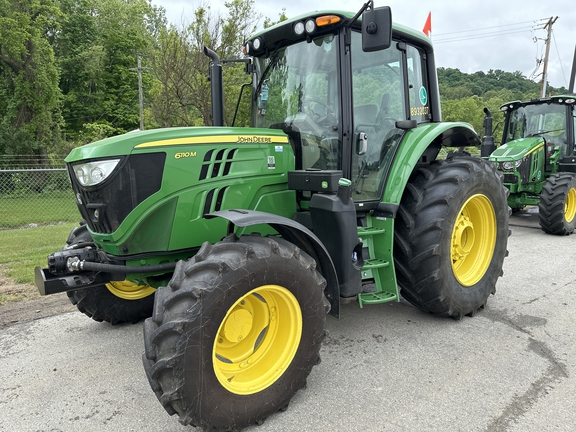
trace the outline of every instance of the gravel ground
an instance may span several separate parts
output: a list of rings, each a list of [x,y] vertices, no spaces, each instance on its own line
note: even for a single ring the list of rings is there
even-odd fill
[[[56,294],[44,297],[40,296],[35,286],[27,284],[16,284],[11,279],[4,275],[2,266],[0,266],[0,296],[9,299],[0,305],[0,329],[21,322],[29,321],[60,314],[77,310],[70,302],[65,293]]]

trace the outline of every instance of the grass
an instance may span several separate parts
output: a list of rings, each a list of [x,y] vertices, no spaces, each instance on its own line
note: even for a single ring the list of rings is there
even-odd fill
[[[26,226],[30,224],[42,225],[57,221],[70,222],[79,221],[81,217],[76,206],[72,192],[55,192],[44,194],[30,194],[19,196],[0,195],[0,229]]]
[[[438,156],[438,159],[445,159],[449,152],[457,151],[460,149],[457,147],[442,147]],[[476,157],[480,157],[480,149],[476,147],[472,146],[468,147],[463,147],[464,151],[468,152],[471,156]]]
[[[79,223],[62,223],[57,225],[41,226],[33,228],[6,230],[0,231],[0,262],[2,266],[3,274],[18,284],[26,284],[32,286],[34,282],[34,266],[39,265],[45,267],[47,263],[47,255],[59,250],[64,246],[69,233]],[[16,300],[0,293],[0,304],[9,300]]]

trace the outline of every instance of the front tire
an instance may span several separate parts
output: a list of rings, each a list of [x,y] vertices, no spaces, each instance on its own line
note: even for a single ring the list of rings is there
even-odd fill
[[[576,175],[572,173],[563,172],[552,174],[547,180],[540,194],[539,207],[539,223],[543,231],[549,234],[558,235],[569,235],[574,232],[576,224]]]
[[[151,387],[169,414],[178,414],[181,423],[211,430],[236,430],[251,424],[259,424],[272,413],[286,408],[292,396],[303,387],[313,366],[319,362],[319,351],[324,334],[325,317],[330,305],[324,297],[325,279],[315,270],[315,261],[292,244],[280,238],[253,236],[236,237],[232,234],[216,245],[205,243],[195,257],[178,264],[171,282],[157,292],[153,316],[144,323],[145,350],[143,362]]]
[[[76,290],[66,292],[71,303],[76,306],[78,310],[94,320],[100,322],[107,322],[113,325],[128,323],[136,323],[152,315],[155,288],[147,286],[139,286],[129,281],[117,281],[98,286],[87,288],[83,288]]]
[[[125,323],[135,323],[152,315],[155,289],[149,286],[140,286],[128,281],[115,281],[103,285],[66,292],[71,304],[76,306],[79,311],[96,321],[101,322],[105,321],[113,325]],[[81,247],[94,244],[86,225],[82,225],[73,229],[67,240],[68,248]]]
[[[501,173],[496,172],[492,164],[480,159],[461,156],[433,162],[429,165],[416,171],[410,180],[403,195],[395,226],[394,258],[397,271],[397,280],[403,297],[421,310],[440,315],[460,319],[466,315],[473,315],[485,306],[488,296],[494,293],[497,279],[501,274],[507,246],[509,209],[507,203],[507,189],[502,186]]]

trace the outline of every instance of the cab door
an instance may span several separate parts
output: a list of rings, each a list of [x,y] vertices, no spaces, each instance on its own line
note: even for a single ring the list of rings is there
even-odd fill
[[[367,52],[362,51],[360,33],[352,33],[351,59],[353,134],[355,143],[352,158],[351,174],[355,201],[381,201],[388,173],[396,151],[402,140],[406,131],[397,127],[397,121],[414,119],[418,123],[429,122],[431,118],[425,58],[423,51],[416,47],[402,42],[395,42],[387,49],[381,51]]]

